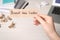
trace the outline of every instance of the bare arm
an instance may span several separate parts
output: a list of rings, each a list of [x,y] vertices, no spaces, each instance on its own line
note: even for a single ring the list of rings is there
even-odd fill
[[[60,40],[60,37],[57,33],[55,29],[54,21],[53,21],[52,17],[46,15],[40,14],[39,14],[34,17],[35,21],[34,19],[34,24],[38,26],[40,23],[43,27],[43,28],[47,34],[50,38],[52,40]]]

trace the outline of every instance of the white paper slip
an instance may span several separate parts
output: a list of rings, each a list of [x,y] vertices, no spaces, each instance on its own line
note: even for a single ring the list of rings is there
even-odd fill
[[[38,10],[34,9],[14,9],[9,12],[11,12],[10,16],[13,17],[19,17],[17,18],[22,17],[32,17],[39,13]]]

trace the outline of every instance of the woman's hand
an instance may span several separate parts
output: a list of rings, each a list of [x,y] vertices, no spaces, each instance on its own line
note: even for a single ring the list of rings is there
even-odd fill
[[[35,21],[34,19],[34,24],[38,26],[40,23],[42,25],[45,31],[51,39],[55,40],[59,39],[60,40],[56,32],[54,22],[52,17],[46,15],[40,14],[39,14],[34,17]]]
[[[49,16],[41,14],[39,14],[34,17],[35,21],[34,19],[34,24],[37,25],[41,24],[47,33],[50,33],[55,32],[55,28],[53,18]]]

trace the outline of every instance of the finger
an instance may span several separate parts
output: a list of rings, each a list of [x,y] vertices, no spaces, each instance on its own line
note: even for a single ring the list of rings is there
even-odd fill
[[[40,23],[36,18],[35,16],[34,18],[35,20],[34,21],[40,24]]]
[[[44,18],[48,18],[51,17],[45,14],[37,14],[37,15],[42,17]]]
[[[41,17],[47,22],[50,23],[52,21],[52,17],[47,15],[41,14],[37,15]],[[47,19],[48,19],[48,20],[47,21]]]
[[[42,25],[46,23],[44,19],[43,21],[43,18],[42,18],[37,15],[36,17],[35,15],[36,18]]]
[[[34,25],[38,26],[39,24],[40,23],[34,22]]]
[[[34,25],[38,26],[40,23],[39,21],[35,20],[34,21]]]

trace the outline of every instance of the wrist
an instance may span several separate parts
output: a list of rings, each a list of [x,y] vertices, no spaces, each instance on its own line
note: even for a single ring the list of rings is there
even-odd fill
[[[49,34],[50,39],[53,40],[60,40],[60,37],[57,32],[53,32]]]

